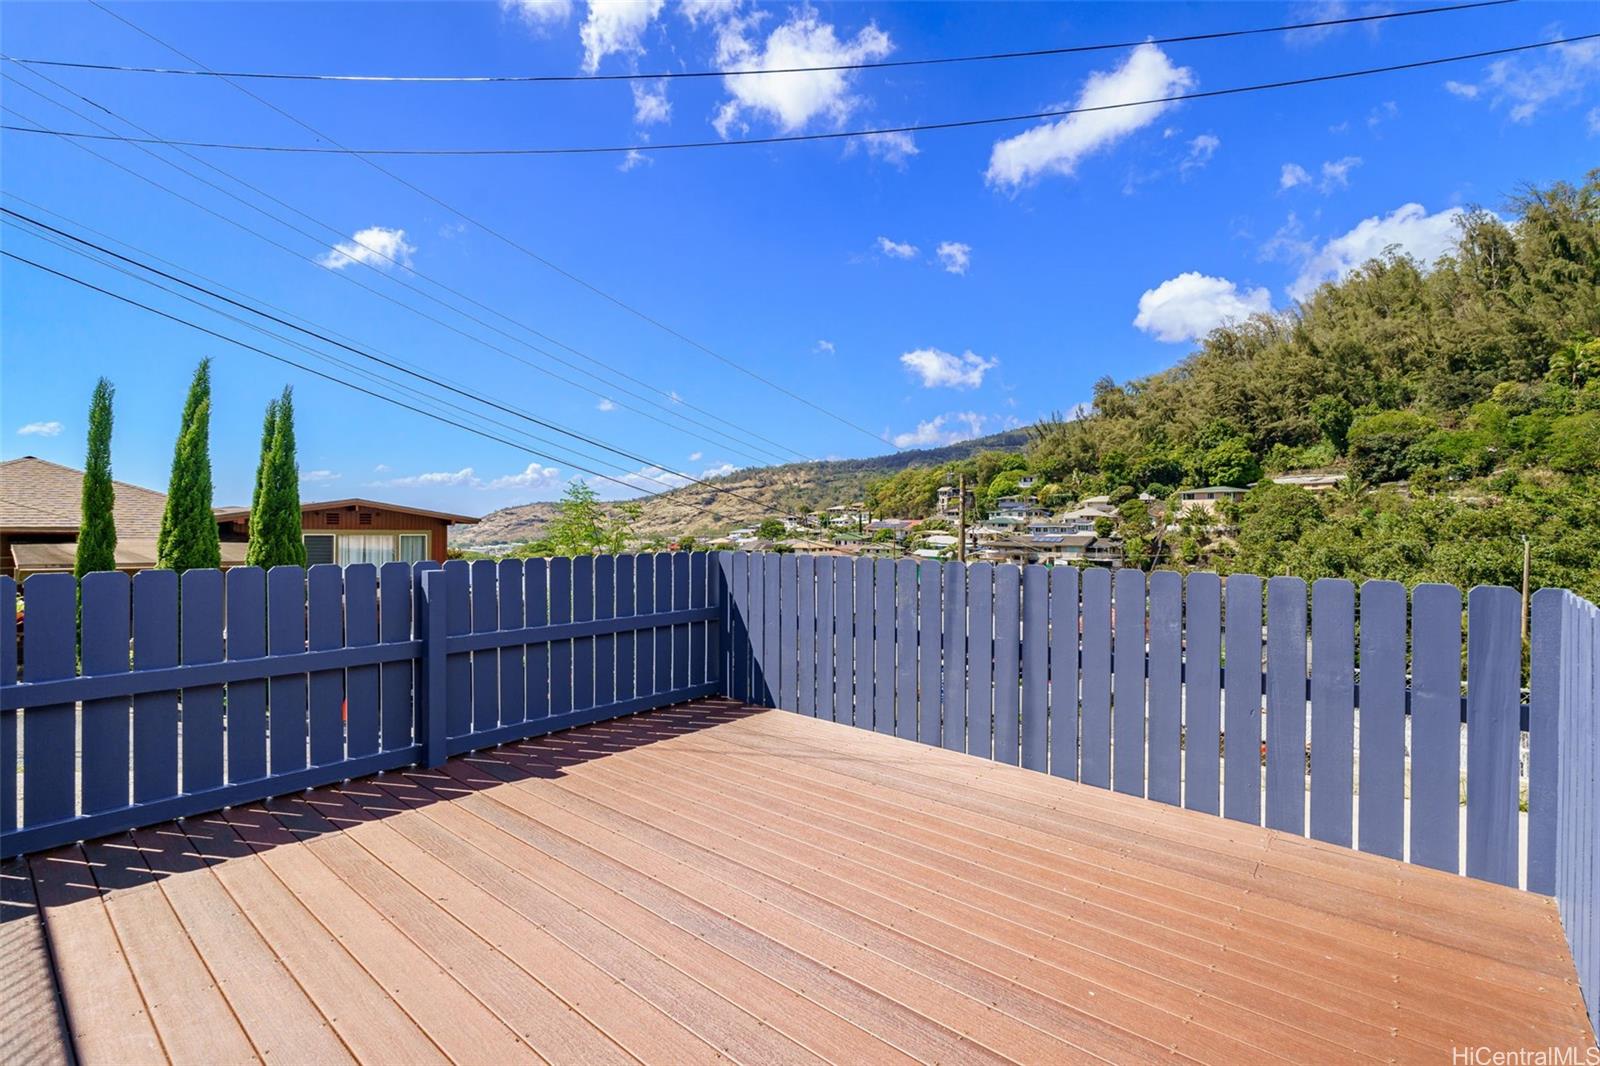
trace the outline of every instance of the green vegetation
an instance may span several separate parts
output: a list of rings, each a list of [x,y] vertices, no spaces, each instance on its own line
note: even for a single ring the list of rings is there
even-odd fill
[[[1429,265],[1391,251],[1293,308],[1217,329],[1172,370],[1122,384],[1102,378],[1087,413],[1034,426],[1021,452],[988,452],[937,467],[910,467],[872,484],[867,497],[875,514],[920,518],[932,512],[938,488],[964,472],[980,503],[1011,491],[1010,471],[1024,468],[1037,479],[1033,491],[1050,508],[1101,493],[1122,506],[1116,529],[1126,541],[1130,563],[1317,577],[1518,584],[1523,535],[1531,541],[1533,584],[1569,586],[1591,598],[1600,595],[1600,232],[1600,170],[1582,183],[1526,189],[1509,204],[1509,222],[1483,210],[1466,214],[1454,252]],[[1221,519],[1188,514],[1157,518],[1127,503],[1144,491],[1175,512],[1175,490],[1213,484],[1243,486],[1261,481],[1237,506],[1226,505]],[[1342,488],[1320,494],[1259,479],[1266,475],[1308,469],[1346,474]]]
[[[249,542],[246,555],[247,564],[267,568],[282,565],[306,566],[306,551],[303,539],[295,433],[292,388],[286,386],[281,396],[269,404],[263,428],[262,453],[258,464],[249,528]]]
[[[97,381],[90,404],[85,465],[81,496],[81,518],[74,570],[75,576],[81,580],[87,573],[114,570],[117,539],[114,518],[115,494],[111,466],[114,387],[104,376]]]
[[[609,508],[601,503],[595,490],[581,479],[570,483],[542,537],[522,545],[510,553],[514,557],[557,556],[575,556],[599,553],[619,554],[627,550],[638,515],[638,504],[624,503]]]
[[[212,475],[209,457],[210,358],[201,361],[196,371],[183,409],[170,477],[166,505],[160,525],[157,544],[157,568],[183,571],[194,568],[215,568],[221,566],[219,531],[212,509]]]

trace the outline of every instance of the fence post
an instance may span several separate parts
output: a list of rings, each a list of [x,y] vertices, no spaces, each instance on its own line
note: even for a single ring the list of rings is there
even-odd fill
[[[429,768],[441,765],[449,758],[446,743],[446,586],[447,576],[443,570],[421,570],[417,575],[420,583],[416,623],[418,637],[422,643],[417,691],[417,716],[416,735],[422,748],[421,763]]]

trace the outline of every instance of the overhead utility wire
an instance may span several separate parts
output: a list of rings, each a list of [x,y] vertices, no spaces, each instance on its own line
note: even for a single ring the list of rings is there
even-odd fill
[[[450,384],[436,377],[409,367],[389,357],[352,346],[196,284],[4,206],[0,206],[0,213],[20,219],[42,229],[232,306],[350,352],[355,355],[544,428],[581,441],[592,446],[712,490],[754,503],[758,501],[671,468],[641,455],[546,421],[525,412]]]
[[[895,447],[886,434],[877,433],[731,358],[632,305],[466,212],[369,158],[359,156],[364,164],[561,276],[753,380],[845,426],[882,443]],[[337,146],[338,141],[237,81],[223,78],[225,83],[316,136]],[[199,68],[211,69],[199,60],[112,10],[98,0],[89,0],[96,8]]]
[[[535,156],[605,154],[798,143],[991,126],[1297,87],[1483,59],[1599,39],[1600,32],[1438,58],[1299,78],[1105,104],[1053,109],[1028,113],[868,129],[718,140],[590,146],[470,148],[356,148],[307,145],[273,145],[185,140],[150,139],[2,125],[0,129],[73,138],[120,141],[245,152],[327,155],[433,157]]]
[[[234,323],[382,386],[406,393],[433,409],[449,408],[466,417],[489,423],[552,448],[562,448],[571,454],[551,456],[557,461],[576,467],[581,465],[580,461],[596,463],[625,474],[635,473],[621,464],[580,451],[409,385],[386,378],[349,361],[316,349],[307,344],[215,307],[205,302],[85,249],[71,244],[67,240],[49,233],[40,233],[27,228],[13,218],[0,220],[33,237],[108,269],[114,270],[130,278]]]
[[[681,71],[659,71],[652,73],[467,75],[379,75],[211,70],[111,64],[3,56],[18,63],[110,72],[268,80],[372,83],[471,84],[498,83],[569,83],[698,79],[767,75],[856,71],[1029,59],[1127,49],[1148,43],[1157,45],[1204,42],[1309,29],[1338,27],[1419,16],[1459,12],[1511,4],[1517,0],[1483,0],[1477,2],[1335,18],[1270,26],[1159,37],[1147,37],[1136,40],[951,56],[802,66]]]
[[[94,284],[69,273],[55,269],[5,249],[0,249],[0,255],[170,321],[300,370],[322,379],[393,405],[425,416],[551,462],[561,462],[555,457],[547,454],[355,384],[286,357],[240,340]],[[632,491],[639,491],[639,485],[574,464],[568,464],[582,472],[620,485]],[[648,496],[660,495],[660,491],[645,491]]]
[[[630,396],[680,420],[723,438],[726,443],[707,442],[718,448],[729,447],[739,455],[757,462],[763,461],[744,449],[751,448],[778,462],[792,461],[784,455],[762,446],[739,439],[716,427],[624,386],[616,386],[608,392],[602,392],[555,374],[523,358],[473,336],[382,293],[370,286],[360,285],[365,289],[513,360],[604,400],[610,401],[613,394]],[[607,372],[637,384],[678,404],[703,413],[749,438],[764,441],[802,460],[810,460],[808,456],[755,432],[736,425],[710,411],[639,379],[538,330],[414,269],[380,250],[373,249],[374,254],[394,265],[547,341],[570,352]],[[352,261],[467,319],[586,377],[600,381],[602,376],[458,308],[398,276],[384,275],[377,264],[359,260]],[[175,147],[180,154],[267,199],[318,226],[342,241],[346,234],[324,221],[316,218],[230,172],[183,148]],[[313,234],[159,155],[144,145],[134,145],[137,149],[196,181],[209,186],[261,215],[319,244],[323,243]],[[85,96],[45,74],[30,70],[31,75],[42,79],[86,104],[142,132],[153,135],[152,131]],[[104,123],[44,94],[7,74],[0,73],[0,77],[109,133],[114,131]],[[622,401],[617,405],[631,410],[678,432],[686,431]],[[320,267],[326,264],[279,244],[276,246]],[[232,219],[224,220],[264,240],[264,236]],[[76,142],[71,142],[113,165],[122,166]],[[170,192],[165,186],[157,186]]]

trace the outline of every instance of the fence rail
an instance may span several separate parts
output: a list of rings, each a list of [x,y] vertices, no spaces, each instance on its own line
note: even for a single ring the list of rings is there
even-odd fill
[[[18,636],[10,610],[0,622],[0,827],[4,857],[414,763],[713,693],[719,610],[705,555],[675,554],[437,564],[256,569],[90,574],[79,586],[70,575],[36,575],[26,582],[25,652],[18,682]],[[0,601],[10,604],[17,586],[0,578]]]

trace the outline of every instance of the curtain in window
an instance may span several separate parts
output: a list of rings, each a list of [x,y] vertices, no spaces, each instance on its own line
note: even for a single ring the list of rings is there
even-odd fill
[[[423,562],[427,557],[428,534],[400,534],[399,539],[399,555],[400,561],[411,563]]]
[[[395,538],[388,535],[352,535],[338,536],[338,563],[343,566],[359,563],[368,563],[379,565],[396,560]]]

